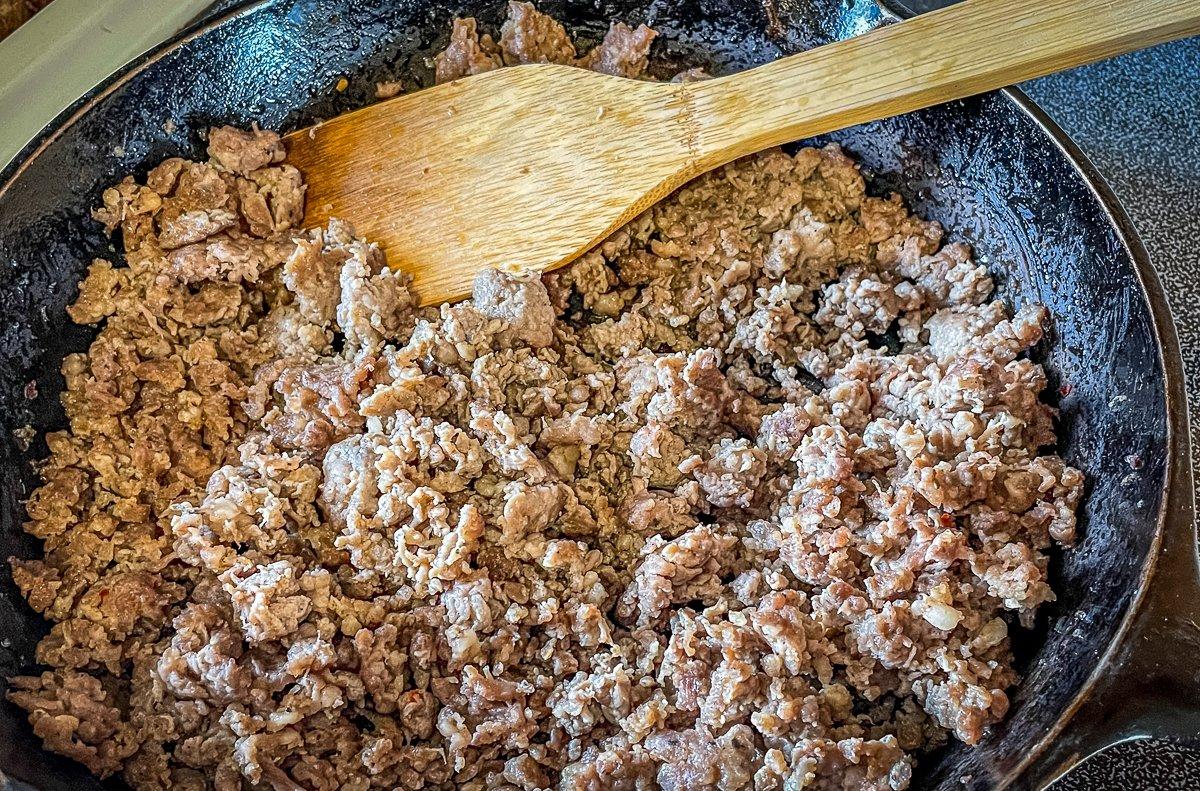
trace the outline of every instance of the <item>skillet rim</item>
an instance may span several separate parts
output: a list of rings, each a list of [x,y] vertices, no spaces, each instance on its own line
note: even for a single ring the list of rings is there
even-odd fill
[[[1071,723],[1077,713],[1090,701],[1101,681],[1114,673],[1114,663],[1125,650],[1136,622],[1145,614],[1148,594],[1159,567],[1167,531],[1188,531],[1186,546],[1191,550],[1194,577],[1197,546],[1194,522],[1194,483],[1190,457],[1189,420],[1183,362],[1175,320],[1160,279],[1134,223],[1097,167],[1061,126],[1020,88],[1011,86],[996,91],[1010,101],[1048,137],[1094,195],[1132,263],[1136,279],[1150,310],[1155,347],[1163,373],[1163,392],[1166,420],[1165,451],[1167,455],[1154,534],[1139,576],[1138,585],[1113,636],[1088,677],[1049,729],[997,786],[1002,789],[1010,785],[1042,759]],[[1041,778],[1033,779],[1038,787],[1044,787],[1098,750],[1094,750],[1053,769],[1046,767]],[[1100,750],[1120,740],[1111,739]]]
[[[1191,530],[1186,543],[1193,556],[1192,572],[1195,577],[1196,533],[1192,523],[1194,492],[1190,455],[1178,452],[1190,448],[1183,361],[1174,319],[1161,280],[1129,215],[1090,158],[1047,113],[1018,87],[1008,87],[995,91],[1019,110],[1052,142],[1097,201],[1132,264],[1137,283],[1149,309],[1155,346],[1163,373],[1163,395],[1166,419],[1165,450],[1167,454],[1154,532],[1131,599],[1112,637],[1093,669],[1044,734],[1013,768],[997,781],[997,789],[1006,788],[1022,778],[1044,758],[1103,680],[1112,673],[1114,661],[1125,651],[1135,623],[1143,616],[1150,587],[1160,564],[1166,531]],[[204,13],[171,37],[123,65],[61,111],[15,154],[0,170],[0,195],[1,199],[29,166],[89,111],[144,70],[186,44],[234,20],[263,12],[279,0],[251,0],[214,15]],[[1043,787],[1086,757],[1085,753],[1056,768],[1039,767],[1042,777],[1032,779],[1035,786]],[[886,0],[874,0],[886,16],[900,17]]]

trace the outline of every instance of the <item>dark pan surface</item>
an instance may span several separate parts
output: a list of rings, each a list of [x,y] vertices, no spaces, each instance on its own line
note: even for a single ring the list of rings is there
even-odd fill
[[[1039,353],[1061,398],[1061,453],[1090,477],[1080,544],[1055,565],[1057,601],[1017,647],[1028,679],[1015,695],[1012,715],[975,750],[952,748],[923,762],[917,785],[925,787],[991,787],[1027,760],[1073,702],[1121,626],[1156,540],[1169,449],[1164,374],[1136,241],[1126,240],[1086,178],[1017,98],[994,94],[832,135],[864,163],[876,192],[897,191],[922,215],[942,222],[1000,276],[1002,296],[1015,305],[1040,300],[1055,314],[1055,329]],[[260,124],[287,130],[370,102],[376,80],[402,78],[410,88],[430,82],[428,58],[445,40],[454,13],[474,14],[493,27],[503,13],[500,2],[437,5],[409,0],[281,0],[254,6],[191,38],[99,93],[76,119],[69,114],[0,179],[0,356],[0,555],[33,556],[37,544],[20,532],[22,501],[36,482],[28,463],[46,453],[40,436],[26,453],[19,450],[10,431],[28,423],[39,431],[63,427],[58,366],[64,354],[86,348],[91,333],[69,323],[64,311],[90,258],[116,255],[87,212],[118,174],[144,171],[163,157],[201,153],[200,131],[213,123]],[[651,24],[664,34],[655,53],[673,67],[706,65],[718,73],[752,66],[791,51],[859,33],[882,22],[883,14],[867,0],[791,0],[771,6],[728,0],[599,0],[594,3],[541,2],[588,44],[599,39],[611,18]],[[6,704],[0,714],[0,767],[13,778],[47,790],[100,787],[75,765],[40,751],[21,713]],[[27,670],[35,643],[47,627],[20,601],[6,566],[0,573],[0,672]],[[351,82],[344,94],[333,87],[343,75]]]

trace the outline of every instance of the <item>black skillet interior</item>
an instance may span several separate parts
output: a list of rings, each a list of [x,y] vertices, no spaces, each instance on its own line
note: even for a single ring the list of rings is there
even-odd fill
[[[922,761],[918,787],[991,786],[1019,763],[1067,708],[1111,641],[1133,597],[1155,534],[1167,459],[1164,375],[1147,298],[1134,261],[1097,195],[1035,119],[1010,98],[996,94],[832,135],[862,162],[875,192],[898,191],[922,215],[942,222],[1000,276],[1001,296],[1017,306],[1037,299],[1052,308],[1055,329],[1037,354],[1050,372],[1052,397],[1061,407],[1061,452],[1090,477],[1080,544],[1055,562],[1057,603],[1047,608],[1037,629],[1016,641],[1026,682],[1015,694],[1012,715],[975,750],[954,746]],[[22,501],[35,481],[28,463],[46,452],[40,433],[62,426],[60,362],[64,354],[86,348],[91,333],[71,325],[64,311],[90,258],[116,255],[88,213],[104,187],[126,172],[142,172],[165,156],[201,154],[201,130],[214,123],[259,124],[288,130],[368,103],[376,80],[401,78],[410,89],[430,82],[429,57],[444,43],[453,14],[474,14],[493,30],[504,12],[498,0],[443,5],[417,0],[279,0],[255,5],[179,45],[111,89],[101,90],[83,115],[60,132],[61,118],[41,139],[51,141],[14,179],[11,166],[0,186],[0,407],[3,462],[0,481],[0,556],[36,554],[36,543],[21,532]],[[545,0],[540,7],[561,18],[586,45],[598,41],[610,19],[649,23],[663,33],[654,50],[665,74],[697,64],[722,74],[866,30],[884,21],[872,0],[681,0],[597,0],[570,2]],[[21,713],[6,704],[0,714],[0,768],[12,778],[46,790],[100,787],[73,763],[41,752]],[[34,645],[46,627],[19,599],[6,566],[0,576],[0,673],[28,671]],[[30,423],[40,434],[28,451],[19,450],[11,431]],[[344,75],[351,86],[340,94],[334,87]]]

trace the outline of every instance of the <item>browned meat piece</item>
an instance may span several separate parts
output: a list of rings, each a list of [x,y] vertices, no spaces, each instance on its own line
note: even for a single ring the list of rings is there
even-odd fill
[[[598,749],[593,747],[577,762],[567,765],[563,771],[559,787],[568,791],[599,791],[606,788],[615,791],[639,791],[653,787],[656,780],[657,762],[638,745],[632,748],[620,746]]]
[[[295,296],[296,304],[304,318],[320,327],[330,326],[334,321],[340,296],[339,276],[344,257],[337,252],[323,250],[323,244],[318,234],[316,238],[297,238],[294,252],[285,263],[283,270],[284,283]]]
[[[629,453],[633,466],[633,474],[640,477],[645,477],[650,486],[664,488],[673,487],[682,481],[684,473],[680,470],[680,466],[689,456],[689,449],[685,440],[669,428],[667,424],[658,422],[649,422],[633,433],[629,445]]]
[[[673,432],[705,436],[718,429],[725,420],[739,405],[739,398],[730,386],[721,367],[721,354],[713,349],[701,349],[691,354],[645,355],[629,360],[624,369],[623,383],[629,395],[623,409],[645,415],[646,421],[669,426]]]
[[[952,730],[956,736],[968,744],[976,744],[982,736],[984,727],[1002,718],[1008,710],[1009,702],[1005,692],[955,680],[943,682],[917,681],[913,690],[921,700],[924,707],[942,727]]]
[[[109,234],[120,227],[126,251],[137,250],[146,238],[152,235],[152,218],[162,207],[162,195],[150,188],[137,185],[131,177],[126,177],[122,182],[104,191],[102,198],[103,205],[93,210],[92,217],[103,223]]]
[[[222,573],[220,578],[234,610],[239,617],[243,633],[250,645],[281,639],[292,635],[311,610],[313,603],[311,596],[303,592],[294,566],[285,559],[267,565],[253,566],[244,563],[236,565]]]
[[[221,173],[211,166],[189,163],[181,170],[173,193],[161,199],[161,210],[156,213],[157,243],[162,249],[170,250],[201,241],[235,226],[238,222],[236,198],[232,186]]]
[[[263,403],[255,408],[255,413],[262,416],[263,424],[278,445],[285,448],[300,448],[319,453],[340,439],[363,426],[364,420],[358,411],[358,401],[368,390],[375,363],[372,358],[362,358],[356,361],[341,361],[310,365],[285,365],[281,368],[273,365],[260,369],[256,391],[265,392],[268,387],[280,398],[278,405]]]
[[[800,447],[804,436],[812,424],[812,417],[806,412],[795,404],[782,404],[780,408],[763,417],[756,442],[772,458],[778,460],[791,460],[793,455]]]
[[[238,663],[244,652],[242,635],[230,627],[220,609],[211,604],[191,604],[174,620],[175,633],[157,661],[155,671],[169,692],[181,700],[206,700],[227,704],[238,700],[248,692],[251,679],[250,670]]]
[[[210,128],[208,138],[208,152],[212,160],[227,170],[246,176],[259,169],[283,160],[286,153],[281,141],[276,133],[255,129],[247,131],[228,126]]]
[[[232,227],[236,224],[237,218],[232,212],[224,209],[210,209],[206,210],[196,209],[175,211],[172,206],[163,213],[160,223],[159,242],[164,248],[170,250],[204,240]]]
[[[78,761],[91,771],[103,777],[113,774],[137,748],[138,742],[98,679],[86,674],[74,672],[45,672],[39,677],[18,677],[11,679],[12,688],[8,694],[10,700],[30,712],[30,721],[34,734],[43,740],[46,748]]]
[[[532,3],[510,0],[508,7],[508,17],[501,29],[499,44],[502,50],[505,64],[544,63],[572,64],[576,56],[576,50],[562,25],[551,17],[537,11]]]
[[[402,272],[388,268],[378,247],[358,241],[354,241],[345,246],[348,256],[341,269],[339,278],[341,295],[336,311],[337,323],[344,337],[347,350],[351,352],[375,352],[388,342],[396,339],[402,328],[410,319],[415,300],[407,288],[408,278]]]
[[[536,730],[536,724],[528,717],[526,693],[515,682],[490,678],[473,666],[464,668],[459,689],[442,710],[438,718],[438,728],[445,740],[447,748],[457,767],[461,768],[468,748],[482,748],[498,744],[507,749],[523,749],[528,747],[530,738]]]
[[[149,629],[153,635],[162,623],[168,606],[182,595],[182,589],[147,571],[118,571],[106,573],[75,602],[73,615],[99,624],[113,641],[122,641],[137,631]]]
[[[238,178],[237,187],[241,214],[253,235],[265,238],[298,227],[303,219],[305,186],[298,170],[289,164],[278,167],[269,167],[250,172],[247,178]]]
[[[180,174],[187,165],[187,160],[176,157],[168,159],[151,169],[146,178],[146,186],[161,196],[169,195],[175,188]]]
[[[766,453],[745,439],[733,440],[725,438],[712,448],[707,458],[698,455],[684,461],[679,468],[682,473],[693,476],[699,483],[710,503],[718,508],[749,507],[757,495],[759,485],[767,471]]]
[[[786,774],[775,775],[785,784],[794,780],[807,783],[807,787],[823,791],[886,791],[907,788],[912,776],[911,763],[898,746],[894,737],[888,736],[879,741],[851,738],[835,742],[820,738],[803,741],[788,759]]]
[[[553,339],[552,329],[555,317],[545,288],[539,279],[518,280],[505,276],[493,269],[479,274],[474,284],[473,299],[475,307],[488,317],[501,320],[508,328],[504,336],[536,348],[550,345]]]
[[[491,37],[485,34],[481,36],[477,33],[476,22],[473,18],[456,18],[453,23],[449,42],[446,48],[435,56],[435,79],[439,84],[463,77],[493,70],[502,65],[499,49]]]
[[[252,442],[242,447],[245,459],[242,464],[222,467],[213,473],[202,495],[195,498],[196,503],[182,503],[174,510],[170,520],[176,554],[185,562],[219,575],[245,559],[269,561],[279,554],[292,555],[305,551],[304,543],[319,536],[315,506],[320,471],[296,454],[265,453]]]
[[[601,44],[596,47],[578,62],[579,66],[617,77],[638,78],[643,76],[648,65],[650,47],[657,33],[643,24],[633,30],[623,23],[617,22],[612,25]]]
[[[970,250],[963,243],[948,244],[936,254],[910,257],[901,256],[897,270],[900,275],[910,279],[925,292],[930,303],[938,306],[979,304],[991,293],[993,286],[992,280],[985,267],[975,264],[971,259]]]
[[[256,282],[263,272],[274,265],[260,245],[247,238],[222,235],[204,242],[189,245],[173,250],[168,254],[166,271],[182,283],[189,284],[205,281]]]
[[[617,615],[623,622],[645,626],[660,621],[669,606],[699,600],[713,600],[722,588],[720,573],[732,565],[732,551],[737,542],[733,537],[716,532],[706,526],[699,526],[668,543],[659,538],[651,538],[642,550],[643,559],[634,574],[633,580],[618,604]]]
[[[101,259],[95,259],[89,267],[87,276],[80,284],[77,300],[67,309],[71,319],[78,324],[94,324],[111,315],[117,310],[116,300],[122,286],[128,282],[127,274],[113,268],[110,263]]]
[[[744,725],[734,727],[718,738],[700,730],[677,731],[663,730],[646,739],[646,748],[652,757],[661,762],[657,777],[658,786],[666,791],[699,791],[703,789],[746,789],[752,787],[754,769],[761,761],[750,730]]]

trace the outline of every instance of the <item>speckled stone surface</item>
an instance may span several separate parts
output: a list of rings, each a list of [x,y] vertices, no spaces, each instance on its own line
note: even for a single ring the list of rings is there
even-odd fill
[[[1200,786],[1200,751],[1168,743],[1149,740],[1140,740],[1122,743],[1093,756],[1052,786],[1049,791],[1193,791]]]
[[[1194,466],[1200,459],[1200,139],[1200,39],[1190,39],[1035,81],[1023,87],[1075,140],[1100,170],[1133,220],[1162,280],[1178,326],[1186,372]],[[1090,759],[1053,786],[1056,791],[1094,791],[1098,789],[1159,789],[1169,791],[1200,788],[1200,750],[1146,740],[1121,744]]]

